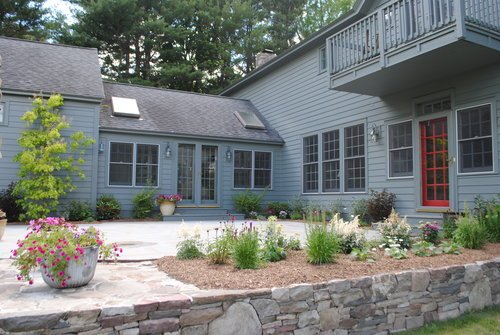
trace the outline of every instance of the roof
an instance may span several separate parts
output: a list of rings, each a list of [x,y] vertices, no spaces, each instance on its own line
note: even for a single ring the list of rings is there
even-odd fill
[[[2,89],[18,91],[29,94],[48,93],[60,93],[67,96],[102,99],[104,95],[97,49],[77,47],[16,39],[14,38],[0,37],[0,55],[2,59],[2,64],[0,68],[0,77],[2,81]]]
[[[360,16],[365,14],[367,10],[372,5],[372,1],[360,0],[356,0],[351,10],[342,15],[327,26],[319,30],[308,38],[292,47],[278,56],[252,71],[242,78],[223,90],[219,95],[229,96],[254,82],[260,78],[268,74],[292,60],[307,52],[324,44],[326,39],[358,19]]]
[[[156,88],[127,84],[104,82],[105,97],[100,118],[100,130],[137,131],[144,134],[149,133],[160,134],[172,136],[186,136],[273,143],[282,144],[283,142],[277,131],[272,128],[251,102],[247,100]],[[140,118],[113,116],[111,101],[111,97],[119,97],[136,99],[140,114]],[[265,126],[266,130],[250,129],[245,128],[233,113],[237,111],[255,113]]]

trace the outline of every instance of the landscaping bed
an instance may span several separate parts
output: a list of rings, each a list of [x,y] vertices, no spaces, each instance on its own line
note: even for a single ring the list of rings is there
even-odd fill
[[[463,249],[461,254],[457,255],[451,254],[445,254],[429,257],[418,257],[409,252],[407,259],[399,260],[384,255],[383,251],[377,252],[378,260],[374,263],[353,260],[347,255],[339,254],[336,263],[321,265],[312,265],[307,262],[305,251],[290,251],[286,259],[275,263],[267,263],[257,270],[237,270],[232,263],[224,265],[211,265],[207,259],[181,260],[171,256],[161,258],[156,263],[159,268],[170,276],[185,283],[193,284],[202,289],[240,289],[280,287],[302,283],[317,283],[331,280],[369,276],[382,273],[392,273],[410,269],[433,268],[454,265],[461,265],[500,257],[500,243],[488,243],[480,250]]]

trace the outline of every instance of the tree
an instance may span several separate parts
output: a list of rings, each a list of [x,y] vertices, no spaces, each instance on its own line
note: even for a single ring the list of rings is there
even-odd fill
[[[21,118],[27,125],[27,129],[22,132],[18,142],[23,150],[15,156],[14,160],[21,165],[18,174],[20,178],[14,189],[14,194],[21,197],[19,204],[27,211],[20,219],[32,219],[46,216],[51,212],[57,209],[60,197],[75,189],[71,175],[77,173],[81,178],[85,177],[79,166],[84,163],[83,157],[86,148],[92,144],[94,140],[86,136],[81,131],[75,132],[68,138],[62,136],[61,131],[70,127],[69,123],[64,120],[59,107],[63,106],[63,96],[54,93],[47,101],[41,97],[35,97],[32,110],[25,113]]]
[[[302,40],[308,37],[320,29],[333,22],[337,18],[351,9],[354,2],[354,0],[308,0],[305,6],[305,13],[300,19],[298,30],[299,39]]]
[[[49,16],[49,11],[43,7],[44,0],[0,0],[0,35],[25,39],[36,40],[44,40],[50,35],[50,31],[46,30],[46,25],[52,20]]]

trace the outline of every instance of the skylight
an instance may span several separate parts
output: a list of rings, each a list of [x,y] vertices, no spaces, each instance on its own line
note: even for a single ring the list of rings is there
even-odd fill
[[[256,113],[250,112],[245,112],[237,111],[233,113],[235,114],[235,115],[244,127],[248,129],[266,129],[264,125],[255,114]]]
[[[125,98],[119,97],[112,97],[112,101],[113,113],[114,116],[119,116],[139,118],[140,114],[137,103],[136,99]]]

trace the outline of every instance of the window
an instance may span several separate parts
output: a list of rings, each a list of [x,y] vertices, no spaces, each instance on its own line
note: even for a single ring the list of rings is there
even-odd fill
[[[326,47],[323,47],[319,49],[319,71],[322,72],[326,70],[327,66],[327,62]]]
[[[413,176],[413,155],[412,132],[412,121],[406,121],[404,122],[388,125],[388,129],[389,173],[389,177],[409,177]]]
[[[252,188],[263,189],[261,188],[271,187],[272,183],[272,156],[271,152],[235,150],[234,155],[234,188]]]
[[[0,125],[4,124],[5,122],[6,124],[6,118],[5,105],[2,103],[0,103]]]
[[[458,136],[459,156],[459,173],[488,172],[493,171],[493,149],[491,104],[469,108],[457,111]]]
[[[352,192],[365,191],[365,150],[364,127],[363,123],[355,126],[346,127],[344,131],[344,139],[345,151],[344,155],[345,165],[345,191]]]
[[[158,186],[158,156],[159,150],[158,145],[140,144],[114,142],[110,142],[110,149],[109,174],[109,185],[116,186],[145,186],[149,185]]]
[[[323,134],[322,151],[323,155],[322,160],[322,177],[323,175],[322,184],[322,192],[340,192],[340,151],[339,130],[334,130],[324,133]]]
[[[318,162],[318,135],[314,135],[303,138],[303,189],[304,193],[314,193],[318,192],[319,171]]]

